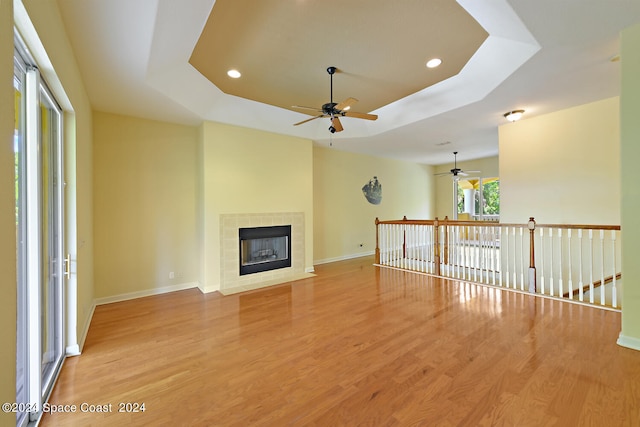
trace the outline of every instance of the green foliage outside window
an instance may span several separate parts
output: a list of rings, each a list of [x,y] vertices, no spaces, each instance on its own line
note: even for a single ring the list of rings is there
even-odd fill
[[[487,215],[500,215],[500,203],[499,180],[496,180],[483,185],[484,211],[483,213]]]
[[[483,206],[484,207],[483,212],[484,215],[500,215],[500,197],[499,180],[496,180],[483,184],[483,197],[484,201]],[[457,205],[458,213],[464,212],[464,201],[465,203],[464,191],[461,186],[457,185]],[[480,213],[480,191],[475,191],[475,212]]]

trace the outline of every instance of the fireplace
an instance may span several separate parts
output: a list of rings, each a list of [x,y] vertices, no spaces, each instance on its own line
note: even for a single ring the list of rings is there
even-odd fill
[[[239,254],[240,276],[267,271],[289,267],[291,267],[291,225],[283,225],[281,226],[275,226],[244,228],[239,228]]]

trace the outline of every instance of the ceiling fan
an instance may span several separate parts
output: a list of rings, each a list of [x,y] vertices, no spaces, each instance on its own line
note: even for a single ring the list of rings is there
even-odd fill
[[[330,117],[331,123],[329,130],[331,133],[340,132],[344,129],[339,119],[340,116],[357,118],[371,120],[376,120],[378,116],[373,114],[354,112],[350,111],[351,106],[355,104],[358,100],[351,97],[346,99],[339,103],[333,103],[333,76],[337,70],[335,66],[330,66],[326,69],[330,77],[330,102],[325,104],[319,109],[310,107],[298,106],[292,106],[292,108],[308,110],[312,110],[320,114],[313,117],[294,124],[296,126],[319,118]]]
[[[434,175],[439,176],[451,175],[454,180],[467,176],[470,174],[480,173],[481,171],[474,170],[464,171],[457,167],[457,157],[458,151],[453,152],[454,156],[454,168],[448,172],[438,173]]]

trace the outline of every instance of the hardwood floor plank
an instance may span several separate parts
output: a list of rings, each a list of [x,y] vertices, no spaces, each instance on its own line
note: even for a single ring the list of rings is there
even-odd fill
[[[49,402],[57,404],[112,404],[116,412],[120,402],[145,402],[144,413],[97,413],[45,414],[41,426],[111,425],[296,426],[418,426],[479,425],[483,426],[606,425],[640,426],[640,353],[616,345],[620,325],[620,313],[583,306],[473,284],[373,266],[372,256],[317,266],[317,276],[284,285],[227,296],[216,293],[204,295],[193,289],[96,307],[82,356],[67,359]]]

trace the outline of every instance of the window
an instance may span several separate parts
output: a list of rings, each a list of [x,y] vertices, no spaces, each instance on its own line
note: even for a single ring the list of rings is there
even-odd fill
[[[499,221],[500,205],[499,177],[490,177],[488,178],[468,178],[455,181],[454,186],[454,191],[456,203],[456,218],[461,218],[461,214],[470,219]]]

